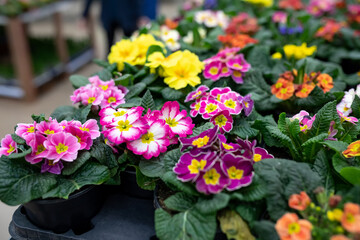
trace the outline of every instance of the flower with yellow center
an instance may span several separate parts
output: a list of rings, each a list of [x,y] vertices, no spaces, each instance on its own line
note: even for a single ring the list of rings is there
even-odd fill
[[[165,59],[165,56],[160,52],[156,51],[148,56],[148,61],[145,65],[152,69],[153,69],[157,68],[161,66]]]
[[[34,133],[35,132],[35,128],[32,126],[28,128],[27,131],[29,133]]]
[[[220,115],[216,117],[215,118],[215,124],[219,126],[221,128],[225,126],[228,120],[222,113],[221,115]]]
[[[200,137],[193,141],[192,144],[192,145],[197,147],[200,148],[204,146],[209,142],[209,137],[207,136],[202,137],[204,138],[200,138]]]
[[[206,184],[209,185],[216,185],[220,182],[219,181],[221,175],[215,170],[217,169],[212,168],[203,175],[203,179],[204,179]]]
[[[132,126],[129,121],[130,120],[126,120],[125,122],[122,120],[121,119],[118,123],[118,126],[115,127],[117,128],[121,131],[119,132],[125,131],[129,131],[129,130]]]
[[[224,105],[229,108],[234,109],[235,109],[237,104],[236,103],[233,99],[229,99],[225,101]]]
[[[262,160],[262,156],[259,154],[254,154],[253,158],[254,162],[258,162]]]
[[[44,134],[48,135],[53,134],[54,134],[54,130],[46,129],[48,130],[44,131]]]
[[[359,140],[357,141],[356,141],[350,144],[347,148],[347,149],[342,152],[345,157],[348,158],[359,156],[360,156],[360,140]]]
[[[59,154],[66,152],[68,150],[68,146],[65,145],[61,143],[59,143],[56,147],[56,152]]]
[[[88,100],[89,105],[90,104],[92,103],[97,99],[94,97],[89,97]]]
[[[39,155],[41,153],[46,150],[46,149],[43,144],[39,144],[37,147],[37,151],[36,151],[35,155]]]
[[[147,133],[143,135],[142,135],[141,139],[142,143],[147,144],[152,143],[150,142],[154,141],[154,134],[150,132],[151,133]]]
[[[229,178],[232,179],[240,180],[243,176],[244,171],[239,169],[235,169],[237,168],[235,166],[231,166],[233,167],[230,167],[227,171]]]
[[[120,117],[126,114],[126,111],[123,110],[119,112],[115,112],[112,114],[116,117]]]
[[[230,150],[234,149],[234,147],[228,144],[224,143],[222,143],[222,145],[226,150]]]
[[[217,110],[218,108],[219,107],[215,104],[210,103],[210,104],[207,105],[205,109],[207,113],[210,113]]]
[[[202,170],[205,168],[207,161],[202,159],[199,161],[196,159],[192,159],[191,163],[188,167],[189,170],[191,174],[197,174]]]
[[[9,154],[13,152],[15,150],[14,145],[13,147],[10,143],[9,146],[9,150],[8,148],[7,153],[9,153]]]
[[[165,122],[171,127],[176,127],[178,124],[179,123],[175,120],[177,119],[171,118],[170,117],[166,119]]]

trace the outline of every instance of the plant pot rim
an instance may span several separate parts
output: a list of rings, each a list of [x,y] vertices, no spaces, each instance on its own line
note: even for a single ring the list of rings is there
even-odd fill
[[[67,199],[61,198],[56,198],[40,199],[36,199],[29,202],[27,203],[36,202],[42,205],[48,205],[61,203],[72,199],[77,198],[85,194],[98,185],[88,185],[83,187],[78,190],[76,190],[77,192],[70,195]]]

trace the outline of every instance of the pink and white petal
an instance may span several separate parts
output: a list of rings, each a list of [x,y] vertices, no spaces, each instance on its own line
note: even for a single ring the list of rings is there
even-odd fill
[[[143,157],[147,159],[149,159],[153,157],[158,157],[160,154],[160,149],[159,145],[156,141],[152,141],[148,146],[148,151],[143,154]]]
[[[148,144],[144,143],[143,143],[141,139],[137,139],[137,140],[129,142],[127,142],[127,148],[133,152],[133,153],[138,155],[142,155],[148,151]]]

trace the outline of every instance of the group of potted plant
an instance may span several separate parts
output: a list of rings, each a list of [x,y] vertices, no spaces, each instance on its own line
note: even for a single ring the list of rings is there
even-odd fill
[[[360,94],[355,86],[360,83],[360,68],[355,69],[359,60],[360,47],[358,33],[360,7],[358,3],[328,0],[312,0],[306,4],[298,0],[256,0],[237,1],[219,0],[215,1],[188,1],[178,19],[160,19],[141,29],[129,39],[123,39],[113,46],[107,61],[94,60],[103,69],[89,77],[75,75],[69,78],[75,89],[70,101],[79,106],[60,106],[47,118],[33,115],[33,123],[16,125],[15,134],[9,134],[1,141],[0,184],[0,200],[10,205],[23,204],[29,219],[42,227],[61,232],[71,228],[76,231],[80,224],[58,218],[63,223],[42,224],[40,220],[50,223],[51,211],[45,211],[41,217],[35,215],[45,209],[43,201],[62,201],[68,203],[85,192],[102,191],[96,185],[125,185],[121,178],[125,172],[131,172],[139,188],[154,192],[155,228],[158,239],[332,239],[360,239],[360,142],[359,138]],[[82,219],[87,225],[103,200],[97,199],[92,207],[84,204],[87,219]]]

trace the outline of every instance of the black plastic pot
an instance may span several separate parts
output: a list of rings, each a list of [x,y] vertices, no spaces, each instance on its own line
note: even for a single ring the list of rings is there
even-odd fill
[[[27,217],[32,223],[41,228],[54,231],[56,233],[63,233],[71,229],[77,234],[83,233],[91,229],[92,227],[91,219],[98,213],[104,203],[105,197],[101,186],[89,186],[69,196],[69,199],[54,199],[34,200],[23,205]]]
[[[132,168],[127,168],[126,170],[120,173],[121,178],[120,191],[125,194],[132,197],[144,199],[152,199],[153,197],[153,191],[145,190],[139,187],[136,180],[136,173],[134,169]]]

